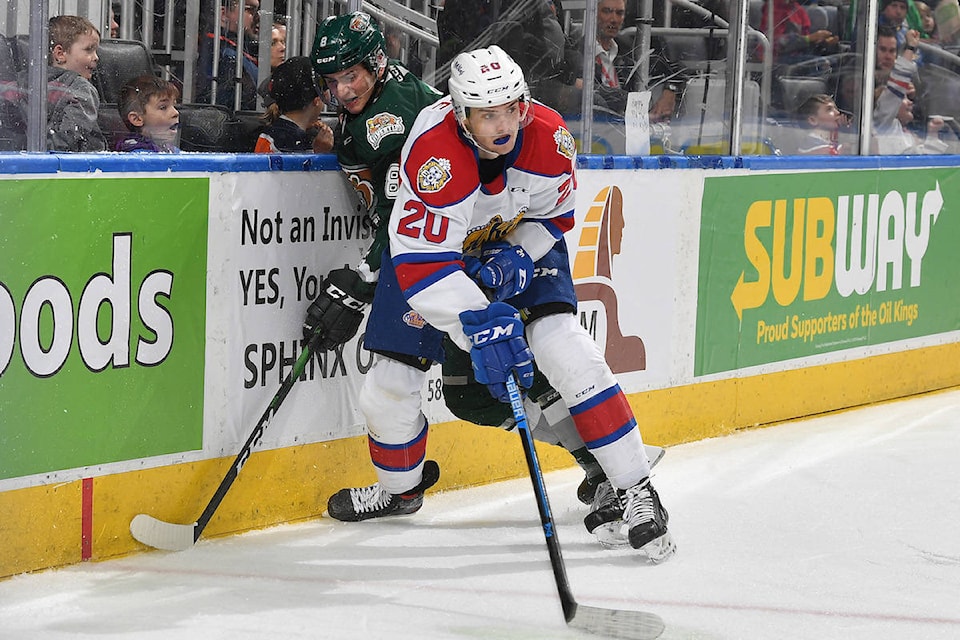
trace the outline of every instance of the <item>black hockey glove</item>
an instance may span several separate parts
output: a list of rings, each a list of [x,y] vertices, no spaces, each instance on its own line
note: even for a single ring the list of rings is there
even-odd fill
[[[321,283],[320,292],[309,306],[303,324],[303,336],[308,340],[317,332],[322,336],[316,346],[317,350],[329,350],[348,341],[355,336],[362,320],[366,306],[372,302],[374,286],[363,281],[357,272],[345,266],[344,268],[332,270]]]

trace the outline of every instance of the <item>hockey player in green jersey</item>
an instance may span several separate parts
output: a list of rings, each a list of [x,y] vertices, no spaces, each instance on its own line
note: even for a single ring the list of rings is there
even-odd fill
[[[330,348],[348,340],[356,331],[362,318],[362,306],[356,302],[369,303],[372,298],[382,253],[386,245],[386,221],[391,212],[394,196],[389,192],[398,184],[399,157],[409,129],[422,108],[437,101],[441,95],[394,60],[387,60],[382,34],[366,13],[356,12],[328,18],[319,25],[311,58],[316,73],[323,79],[330,104],[338,109],[340,122],[335,150],[340,166],[373,222],[376,230],[374,239],[358,269],[334,270],[328,277],[348,295],[357,299],[347,305],[361,313],[347,314],[342,320],[351,320],[346,326],[328,326],[320,313],[319,318],[324,334],[323,348]],[[314,304],[312,312],[321,312]],[[342,319],[337,316],[327,320]]]

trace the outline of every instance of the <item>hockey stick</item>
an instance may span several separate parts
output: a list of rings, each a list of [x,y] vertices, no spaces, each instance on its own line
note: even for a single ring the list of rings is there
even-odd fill
[[[313,353],[320,336],[317,332],[310,340],[296,361],[292,370],[284,380],[262,415],[198,520],[191,524],[176,524],[163,521],[146,514],[138,514],[130,522],[130,531],[134,538],[143,544],[159,549],[177,551],[189,548],[196,542],[224,498],[268,426],[297,380],[302,374]]]
[[[515,376],[511,372],[506,382],[511,406],[521,439],[533,487],[552,568],[565,619],[568,626],[608,637],[637,640],[654,640],[664,632],[665,624],[661,618],[653,613],[638,611],[608,609],[578,604],[571,592],[542,473]]]

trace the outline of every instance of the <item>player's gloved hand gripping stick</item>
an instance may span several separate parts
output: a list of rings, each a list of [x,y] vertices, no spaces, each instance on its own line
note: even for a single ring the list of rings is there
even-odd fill
[[[470,339],[472,346],[470,354],[475,377],[477,381],[487,386],[493,396],[503,403],[509,401],[506,385],[506,376],[516,373],[521,385],[526,389],[531,387],[534,379],[533,356],[524,337],[524,325],[517,310],[505,302],[494,302],[484,309],[463,311],[459,316],[465,333]]]
[[[317,350],[329,350],[347,342],[355,335],[363,319],[365,307],[372,303],[374,292],[374,285],[363,280],[357,271],[345,266],[343,268],[332,270],[321,284],[319,293],[309,306],[303,325],[303,338],[309,340],[312,335],[322,334],[321,342],[317,345]]]

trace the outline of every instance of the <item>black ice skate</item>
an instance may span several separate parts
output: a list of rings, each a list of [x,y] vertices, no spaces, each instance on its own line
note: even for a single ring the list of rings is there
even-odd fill
[[[378,482],[366,487],[342,489],[329,498],[327,509],[329,516],[340,521],[352,522],[381,517],[412,514],[419,510],[423,503],[424,491],[434,485],[439,480],[439,465],[434,461],[428,460],[424,463],[421,482],[408,492],[401,494],[390,494],[383,490]]]
[[[606,480],[606,476],[602,474],[595,476],[586,475],[578,487],[577,492],[577,497],[580,502],[586,505],[592,505],[596,495],[599,485]]]
[[[659,497],[647,478],[625,491],[614,489],[609,481],[602,482],[598,487],[591,511],[583,520],[588,531],[594,534],[603,546],[613,548],[631,546],[644,552],[652,562],[659,563],[669,558],[677,549],[667,528],[669,517],[667,512],[660,502]]]
[[[663,562],[675,553],[676,546],[667,528],[669,517],[649,479],[645,479],[624,491],[617,491],[618,495],[624,506],[623,513],[623,529],[627,534],[631,546],[644,552],[653,563]]]
[[[616,548],[626,546],[630,543],[627,535],[621,532],[623,524],[623,505],[617,492],[605,477],[596,487],[591,510],[584,519],[584,525],[589,532],[595,535],[603,546]]]
[[[606,475],[591,453],[585,447],[571,452],[577,462],[585,472],[585,477],[578,487],[577,492],[578,500],[586,505],[593,505],[599,485],[607,480]],[[645,444],[644,448],[651,469],[656,466],[665,455],[665,448]]]

